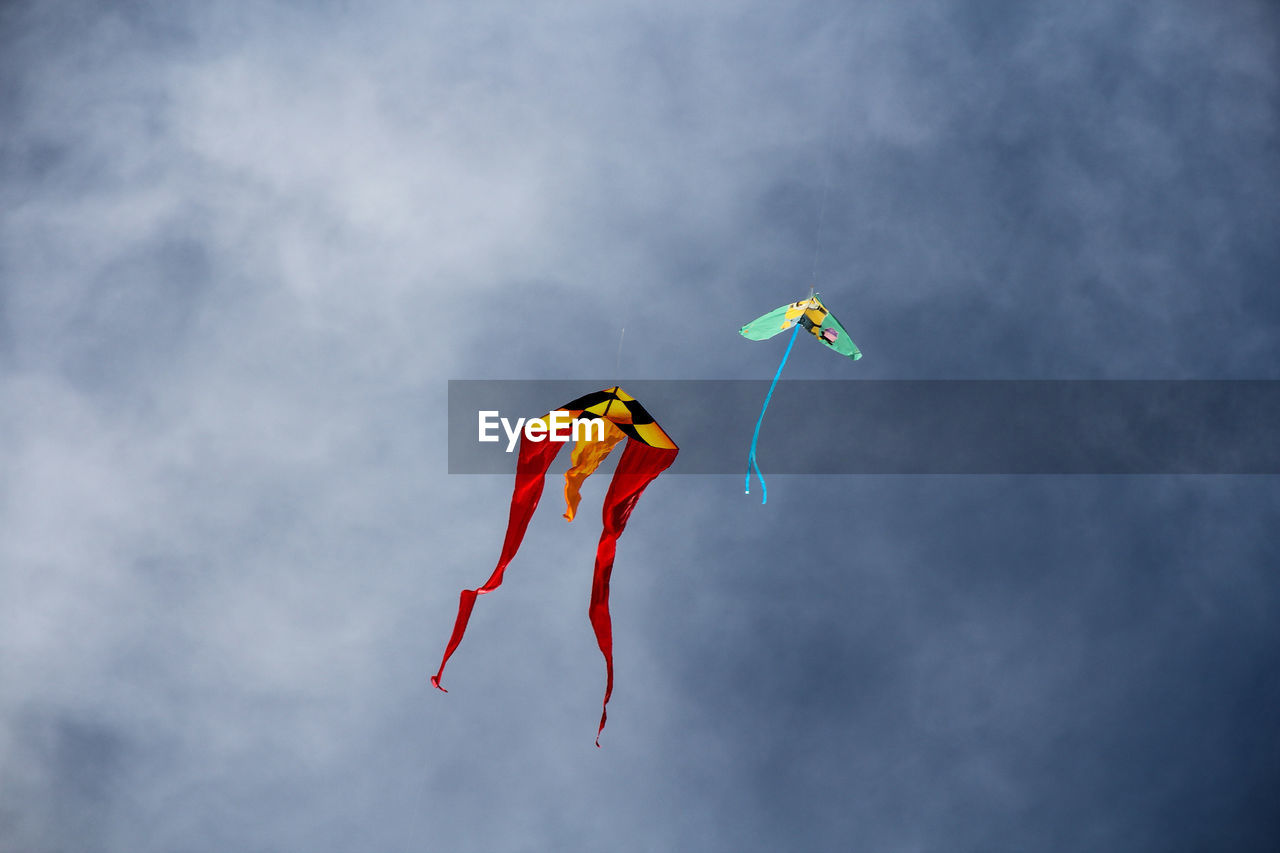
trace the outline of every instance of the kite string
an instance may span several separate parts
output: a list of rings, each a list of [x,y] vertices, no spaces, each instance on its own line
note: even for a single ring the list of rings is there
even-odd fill
[[[620,362],[624,336],[625,336],[625,326],[622,326],[620,332],[619,341],[615,365],[615,379],[614,386],[617,387],[620,381]]]
[[[822,161],[823,189],[820,202],[819,217],[816,233],[811,266],[811,297],[812,295],[812,284],[816,284],[817,264],[820,252],[825,222],[825,213],[832,181],[829,157],[823,156]]]

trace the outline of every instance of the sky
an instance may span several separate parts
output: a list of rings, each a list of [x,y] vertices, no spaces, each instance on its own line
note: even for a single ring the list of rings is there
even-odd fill
[[[807,2],[11,2],[0,6],[0,851],[212,851],[867,850],[890,851],[1272,850],[1280,833],[1280,619],[1280,485],[1274,476],[772,476],[764,507],[732,476],[663,475],[647,490],[620,542],[612,586],[616,682],[601,750],[593,742],[605,669],[585,614],[603,484],[588,482],[578,520],[567,526],[547,499],[500,591],[481,600],[440,693],[430,687],[462,590],[488,577],[505,529],[512,477],[446,473],[447,380],[577,380],[585,394],[617,379],[769,379],[782,347],[742,340],[741,324],[816,287],[865,354],[857,363],[798,345],[786,370],[803,379],[1280,379],[1280,10],[1264,0]],[[752,423],[722,425],[745,455]],[[858,440],[832,422],[832,447]]]

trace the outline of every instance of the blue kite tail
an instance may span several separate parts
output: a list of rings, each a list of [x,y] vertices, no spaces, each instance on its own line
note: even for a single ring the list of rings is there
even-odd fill
[[[788,358],[800,327],[797,321],[781,361],[770,386],[759,415],[755,428],[748,456],[748,461],[745,482],[745,493],[749,495],[751,474],[754,469],[762,491],[762,505],[767,503],[767,487],[763,476],[756,461],[756,451],[759,434],[764,416],[777,383]]]

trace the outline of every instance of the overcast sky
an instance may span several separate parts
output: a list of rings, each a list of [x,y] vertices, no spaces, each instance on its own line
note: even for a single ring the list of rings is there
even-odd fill
[[[807,379],[1280,379],[1280,11],[1266,0],[849,3],[631,2],[18,2],[0,5],[0,850],[37,853],[648,850],[1106,851],[1271,850],[1280,836],[1280,577],[1280,485],[1274,477],[773,477],[766,507],[734,477],[661,476],[646,492],[620,542],[612,592],[617,680],[601,750],[592,745],[605,671],[585,613],[604,482],[588,482],[578,520],[566,526],[549,495],[500,591],[482,599],[439,693],[429,687],[463,589],[488,577],[505,529],[511,477],[447,475],[445,385],[451,379],[581,379],[583,394],[615,379],[757,379],[772,376],[785,340],[746,342],[740,325],[817,287],[866,356],[856,363],[798,343],[787,375]],[[725,423],[725,441],[748,445],[752,423]],[[858,440],[831,424],[832,444]]]

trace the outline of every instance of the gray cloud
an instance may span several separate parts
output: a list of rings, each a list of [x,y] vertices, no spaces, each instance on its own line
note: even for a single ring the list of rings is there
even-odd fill
[[[770,377],[781,352],[737,337],[738,325],[817,284],[867,355],[857,366],[799,347],[787,369],[796,378],[1276,378],[1277,14],[1267,3],[925,3],[861,10],[838,4],[564,4],[8,3],[0,26],[0,848],[28,851],[714,849],[1271,849],[1276,772],[1275,485],[1271,478],[772,478],[767,508],[740,494],[736,478],[661,477],[648,491],[620,544],[613,594],[618,678],[602,751],[591,744],[605,672],[585,615],[603,483],[589,483],[579,520],[562,525],[550,493],[502,590],[482,600],[440,696],[428,687],[462,589],[487,576],[505,524],[510,478],[445,475],[446,378],[609,378],[623,325],[622,379]]]

